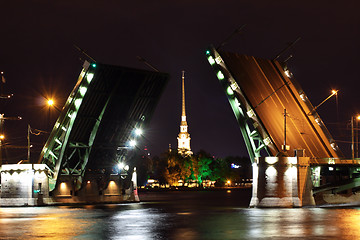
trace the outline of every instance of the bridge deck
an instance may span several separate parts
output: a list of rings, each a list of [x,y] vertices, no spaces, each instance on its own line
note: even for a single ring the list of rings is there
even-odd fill
[[[290,149],[290,155],[296,149],[305,149],[305,155],[314,158],[341,158],[343,155],[328,132],[324,124],[313,108],[311,104],[297,82],[292,78],[288,77],[278,62],[274,61],[226,52],[219,52],[224,61],[227,68],[234,78],[250,103],[253,111],[261,121],[277,148],[281,150],[284,142],[284,108],[288,114],[286,118],[286,142]],[[278,152],[272,152],[274,157]]]

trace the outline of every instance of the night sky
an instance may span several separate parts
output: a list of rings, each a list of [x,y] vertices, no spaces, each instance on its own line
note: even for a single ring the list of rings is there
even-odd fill
[[[247,24],[241,34],[235,35],[223,49],[234,52],[266,58],[273,58],[291,42],[301,37],[300,41],[283,56],[294,55],[287,64],[315,107],[330,94],[331,89],[339,89],[338,106],[334,98],[330,99],[317,110],[336,141],[351,141],[349,123],[351,116],[360,113],[359,98],[359,70],[360,17],[359,13],[360,5],[359,1],[309,1],[267,1],[218,0],[176,1],[163,0],[131,1],[89,1],[77,0],[48,1],[36,0],[18,1],[14,0],[1,4],[0,25],[0,71],[4,72],[6,83],[3,87],[3,93],[15,93],[11,100],[1,100],[0,111],[7,116],[22,116],[22,121],[5,121],[5,129],[8,144],[26,145],[27,124],[34,128],[48,130],[57,118],[58,112],[53,109],[50,113],[43,97],[52,96],[58,108],[62,108],[79,75],[84,57],[73,45],[79,46],[98,62],[150,70],[144,63],[138,61],[136,56],[141,56],[161,71],[170,73],[171,77],[154,114],[151,124],[146,132],[147,146],[154,156],[167,150],[169,144],[176,149],[180,123],[181,107],[181,71],[185,69],[186,103],[187,118],[193,153],[203,149],[217,157],[234,156],[248,156],[238,125],[220,85],[205,57],[205,49],[212,44],[216,46],[224,40],[238,27]],[[8,161],[14,161],[26,158],[26,152],[19,152]],[[344,143],[343,152],[349,157],[350,143]],[[40,146],[42,141],[32,135],[32,140]]]

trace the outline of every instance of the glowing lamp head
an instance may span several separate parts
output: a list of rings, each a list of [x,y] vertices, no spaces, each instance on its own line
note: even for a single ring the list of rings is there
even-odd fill
[[[234,93],[230,86],[227,88],[227,94],[231,96],[231,95],[235,94]]]
[[[6,139],[5,138],[5,137],[2,133],[0,136],[0,140]]]
[[[333,90],[331,91],[333,95],[337,95],[338,91],[339,90]]]
[[[215,61],[211,55],[210,57],[209,55],[208,60],[211,65],[214,65],[215,63]]]
[[[139,136],[143,134],[143,133],[142,129],[138,128],[136,128],[135,131],[135,135]]]
[[[51,99],[50,98],[47,102],[48,106],[53,106],[54,105],[54,101]]]
[[[130,140],[129,145],[131,147],[135,147],[137,143],[136,142],[135,140]]]
[[[118,164],[118,168],[121,169],[123,169],[125,165],[123,162],[119,162]]]
[[[222,72],[220,71],[218,71],[217,76],[219,80],[223,80],[225,78]]]

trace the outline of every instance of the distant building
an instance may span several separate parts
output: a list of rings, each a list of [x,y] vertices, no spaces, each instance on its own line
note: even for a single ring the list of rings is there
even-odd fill
[[[178,153],[182,154],[183,155],[191,155],[193,154],[190,147],[190,135],[188,132],[188,125],[186,120],[185,103],[185,94],[184,75],[184,71],[182,71],[182,111],[180,128],[180,132],[177,139],[178,139]]]

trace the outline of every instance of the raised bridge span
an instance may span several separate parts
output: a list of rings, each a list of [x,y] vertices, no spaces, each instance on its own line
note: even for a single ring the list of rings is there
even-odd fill
[[[343,154],[298,82],[284,63],[277,61],[218,50],[211,46],[206,51],[206,58],[213,69],[226,95],[237,120],[253,165],[253,180],[254,178],[252,205],[269,207],[315,205],[314,195],[321,193],[323,203],[325,194],[356,192],[360,186],[360,159],[345,159]],[[343,198],[339,203],[348,203]],[[360,203],[360,198],[356,201]]]
[[[77,81],[64,106],[43,148],[37,164],[10,164],[1,166],[1,189],[0,206],[22,206],[64,203],[103,203],[129,201],[138,201],[136,185],[136,173],[135,160],[139,158],[140,151],[136,147],[142,141],[141,130],[146,128],[169,78],[168,74],[164,73],[104,64],[85,61]]]
[[[291,155],[297,151],[294,150],[303,150],[306,155],[312,158],[343,158],[344,156],[304,92],[289,70],[283,67],[279,62],[271,60],[259,58],[227,52],[216,51],[215,47],[207,49],[207,57],[227,95],[232,108],[239,123],[249,151],[251,159],[261,156],[261,150],[269,156],[276,156],[279,152],[283,152],[283,148],[285,141],[285,130],[286,132],[286,138],[287,152]],[[286,116],[283,115],[286,108]],[[286,131],[284,124],[286,119]]]
[[[137,136],[136,130],[144,129],[149,122],[159,99],[169,78],[169,74],[91,62],[86,61],[75,86],[67,100],[41,153],[39,163],[46,164],[50,171],[49,178],[49,192],[54,191],[56,187],[58,194],[71,196],[91,183],[95,181],[97,186],[91,188],[100,191],[109,188],[110,176],[118,172],[117,166],[119,162],[129,165],[126,170],[130,172],[134,167],[133,158],[137,155],[135,141],[141,141],[141,136]],[[114,181],[114,186],[120,182]],[[58,185],[64,183],[62,188]],[[61,193],[62,189],[65,193]]]

